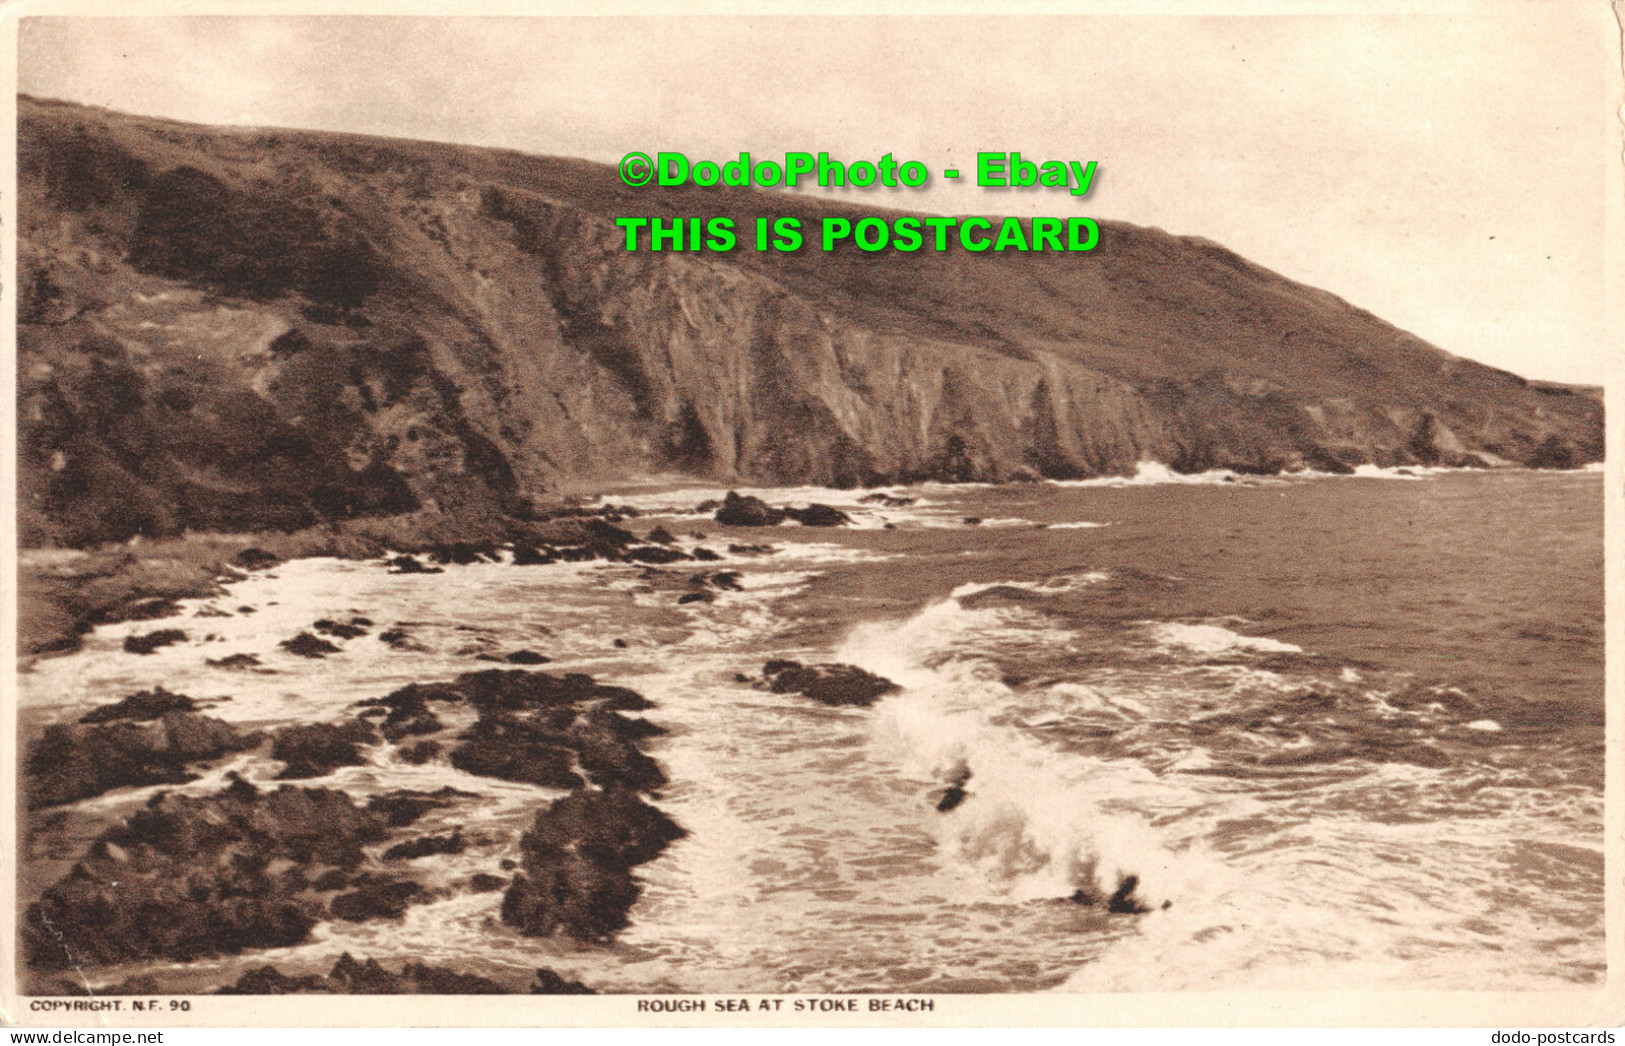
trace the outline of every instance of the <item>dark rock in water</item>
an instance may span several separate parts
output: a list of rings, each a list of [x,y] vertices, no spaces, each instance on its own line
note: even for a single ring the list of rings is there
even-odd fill
[[[426,856],[445,854],[456,854],[464,851],[466,844],[459,831],[454,831],[450,835],[438,836],[428,836],[402,842],[387,849],[381,856],[381,860],[408,860]]]
[[[944,813],[950,812],[962,804],[968,796],[965,786],[972,777],[971,771],[965,766],[960,766],[950,778],[950,783],[944,791],[936,806],[937,811]]]
[[[494,562],[499,559],[495,545],[490,542],[454,542],[447,544],[434,546],[429,551],[429,557],[434,563],[446,564],[469,565],[481,562]]]
[[[259,548],[249,547],[238,552],[231,560],[232,565],[247,570],[264,570],[277,566],[283,561],[280,557]]]
[[[541,654],[527,650],[520,650],[509,653],[506,657],[506,661],[512,664],[527,665],[534,665],[550,663],[551,659]]]
[[[330,991],[324,978],[314,975],[291,977],[283,975],[273,966],[267,965],[243,974],[235,984],[222,987],[214,994],[225,995],[268,995],[326,993]]]
[[[475,893],[487,893],[502,889],[508,885],[508,878],[481,872],[472,876],[469,882],[470,890]]]
[[[693,549],[691,555],[694,560],[710,562],[720,561],[722,557],[713,551],[702,546]]]
[[[980,517],[974,516],[965,516],[962,521],[965,526],[978,526],[982,524],[984,520]]]
[[[764,666],[763,675],[769,682],[770,691],[776,693],[799,693],[827,705],[868,707],[877,697],[901,689],[897,684],[854,666],[842,664],[825,664],[806,666],[794,661],[772,660]]]
[[[706,499],[694,507],[693,512],[697,514],[705,514],[712,513],[722,505],[722,502],[716,499]]]
[[[187,766],[257,746],[264,739],[261,733],[242,733],[225,721],[184,711],[164,712],[155,723],[143,725],[120,720],[103,725],[47,725],[41,737],[28,744],[24,758],[22,789],[30,810],[96,796],[115,788],[185,783],[196,778]]]
[[[1128,875],[1121,880],[1116,890],[1107,901],[1107,910],[1114,913],[1125,914],[1141,914],[1150,910],[1134,895],[1139,883],[1138,876]]]
[[[315,632],[325,635],[329,635],[339,639],[349,639],[367,635],[367,628],[359,623],[362,619],[353,619],[348,623],[341,623],[326,619],[322,619],[315,622],[312,627]]]
[[[427,740],[399,749],[399,755],[404,761],[412,765],[423,765],[437,757],[443,749],[439,742]]]
[[[396,626],[381,632],[378,636],[379,641],[398,649],[410,649],[411,643],[408,632],[403,628]]]
[[[649,543],[664,545],[674,545],[678,539],[662,526],[657,526],[643,539]]]
[[[613,786],[597,792],[575,792],[538,813],[532,826],[521,838],[524,872],[516,876],[504,896],[501,919],[531,937],[561,932],[580,940],[605,940],[627,924],[627,912],[641,893],[630,868],[650,860],[686,833],[627,787]]]
[[[101,706],[80,718],[79,723],[86,724],[108,722],[116,720],[145,721],[158,718],[169,712],[188,712],[196,710],[195,702],[188,696],[169,692],[160,685],[150,690],[129,695],[114,704]]]
[[[704,580],[713,588],[726,591],[743,591],[740,582],[741,574],[736,571],[721,571],[710,575]]]
[[[532,994],[594,994],[578,982],[565,980],[552,970],[538,968],[528,988],[508,987],[487,978],[411,962],[404,965],[399,974],[391,973],[371,958],[361,963],[345,952],[326,976],[310,975],[291,978],[269,965],[245,973],[234,985],[223,987],[215,993],[222,995],[327,994],[405,995],[410,994],[447,995],[479,995],[527,993]],[[148,994],[158,994],[155,988]]]
[[[679,597],[677,601],[678,604],[705,603],[709,604],[714,602],[716,598],[713,592],[706,591],[689,592]]]
[[[193,616],[199,618],[228,618],[233,616],[229,611],[223,610],[210,606],[205,606],[194,611]]]
[[[158,630],[144,635],[128,635],[123,642],[123,650],[128,653],[147,655],[162,647],[187,640],[187,634],[183,630],[170,628]]]
[[[547,565],[558,561],[558,555],[552,550],[522,543],[515,546],[514,551],[513,565],[518,566]]]
[[[250,614],[257,613],[257,608],[246,605],[237,607],[237,612],[240,614]]]
[[[361,765],[367,761],[358,749],[360,745],[377,743],[378,737],[372,726],[362,719],[354,719],[344,724],[324,724],[294,725],[283,728],[273,733],[272,758],[285,762],[285,768],[277,775],[278,779],[300,779],[323,776],[340,766]]]
[[[384,697],[371,699],[359,703],[361,707],[387,709],[388,713],[380,728],[384,736],[390,742],[398,742],[405,737],[435,733],[443,729],[443,724],[428,707],[427,701],[431,699],[456,701],[461,699],[461,694],[451,693],[448,699],[445,687],[410,684],[392,692]]]
[[[251,653],[239,653],[216,659],[205,659],[205,664],[212,667],[238,671],[246,671],[261,668],[262,663],[257,656]]]
[[[182,609],[179,603],[169,597],[157,596],[132,601],[124,604],[120,607],[118,615],[121,620],[153,620],[178,614]]]
[[[487,736],[476,736],[466,741],[453,751],[450,758],[451,765],[468,773],[566,790],[579,788],[584,782],[573,770],[574,756],[565,748],[512,735],[499,733]]]
[[[604,787],[619,784],[641,791],[653,791],[668,782],[657,764],[636,746],[635,741],[661,731],[644,720],[632,720],[606,708],[595,708],[571,724],[564,738],[577,751],[580,764],[594,784]]]
[[[428,901],[432,896],[417,883],[409,880],[368,873],[351,881],[352,889],[333,898],[328,906],[333,917],[347,921],[358,922],[376,918],[399,919],[411,905]]]
[[[786,508],[783,511],[786,516],[808,527],[830,527],[850,524],[852,520],[847,513],[828,505],[813,503],[804,509]]]
[[[968,794],[962,786],[954,785],[946,788],[936,807],[937,811],[944,813],[951,812],[964,802]]]
[[[50,994],[69,997],[79,996],[90,997],[115,996],[149,996],[162,994],[157,980],[150,974],[127,979],[116,984],[101,986],[91,986],[82,979],[63,978],[49,989]]]
[[[1121,878],[1115,891],[1108,897],[1103,899],[1098,892],[1088,887],[1079,887],[1070,898],[1075,903],[1091,906],[1099,906],[1103,904],[1107,911],[1116,914],[1143,914],[1151,910],[1135,895],[1139,884],[1138,876],[1130,874]],[[1171,902],[1167,902],[1162,907],[1167,908],[1171,906]]]
[[[860,503],[881,505],[887,507],[906,507],[915,504],[917,498],[894,496],[881,492],[876,492],[862,497],[858,499]]]
[[[628,561],[659,564],[688,560],[693,558],[675,548],[660,545],[649,545],[629,548],[623,554]]]
[[[777,554],[778,547],[768,544],[729,544],[728,553],[739,555],[752,556]]]
[[[37,970],[63,969],[153,959],[187,962],[204,957],[299,944],[324,915],[322,903],[303,876],[270,873],[275,863],[353,869],[364,860],[363,846],[382,841],[386,832],[379,816],[360,809],[341,791],[285,787],[264,794],[240,779],[222,791],[203,798],[164,793],[95,840],[72,870],[25,911],[21,931],[27,964]]]
[[[534,995],[589,995],[598,993],[579,982],[567,980],[548,968],[538,968],[535,972],[535,979],[527,993]]]
[[[629,532],[602,519],[587,517],[566,517],[528,526],[524,536],[527,542],[539,546],[550,546],[554,556],[570,561],[618,558],[621,550],[636,542],[636,538]]]
[[[331,653],[341,652],[339,647],[308,632],[302,632],[291,639],[282,641],[278,646],[297,656],[314,659],[320,659]]]
[[[374,797],[367,805],[366,809],[381,816],[389,827],[403,827],[413,823],[431,810],[447,808],[461,800],[477,798],[474,794],[446,786],[432,793],[410,790],[401,790]]]
[[[730,490],[714,515],[716,522],[724,525],[746,527],[778,526],[787,517],[784,511],[773,508],[759,498],[752,496],[742,496]]]
[[[494,654],[488,653],[480,653],[475,655],[475,660],[498,663],[505,663],[505,659]]]
[[[319,892],[335,892],[346,887],[350,881],[347,873],[339,869],[330,869],[320,875],[310,883],[310,889]]]
[[[623,638],[616,638],[613,642],[613,646],[619,649],[624,649],[628,647],[627,641]]]
[[[412,556],[403,554],[394,557],[388,562],[391,568],[389,572],[393,574],[438,574],[443,573],[443,569],[439,567],[426,566]]]

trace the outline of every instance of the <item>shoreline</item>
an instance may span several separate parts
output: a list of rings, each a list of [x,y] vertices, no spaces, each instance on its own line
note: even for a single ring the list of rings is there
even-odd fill
[[[922,482],[863,488],[755,486],[735,480],[730,486],[706,479],[675,474],[643,477],[572,494],[579,503],[537,513],[531,518],[494,514],[422,511],[401,516],[349,518],[295,531],[202,532],[92,548],[28,547],[19,549],[19,662],[78,651],[81,637],[97,624],[168,617],[167,602],[219,594],[244,575],[236,558],[250,552],[282,562],[319,556],[363,560],[391,554],[434,555],[462,547],[489,550],[531,540],[535,528],[561,520],[597,518],[611,525],[659,512],[652,508],[615,503],[614,498],[640,500],[666,495],[697,496],[731,490],[760,493],[780,491],[819,492],[835,497],[938,486],[965,489],[1051,485],[1061,490],[1156,485],[1192,485],[1330,479],[1417,479],[1451,474],[1512,473],[1579,475],[1601,473],[1605,463],[1597,461],[1570,470],[1523,467],[1361,466],[1346,473],[1303,471],[1256,475],[1223,470],[1181,474],[1155,462],[1143,462],[1134,476],[1107,476],[1078,480],[1021,480],[1003,484]]]

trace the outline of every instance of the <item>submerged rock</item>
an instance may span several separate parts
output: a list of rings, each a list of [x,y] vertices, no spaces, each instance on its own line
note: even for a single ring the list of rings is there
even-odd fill
[[[852,665],[830,663],[807,666],[788,660],[772,660],[764,665],[763,674],[768,682],[768,689],[774,693],[799,693],[827,705],[868,707],[880,696],[901,689],[898,685],[884,678]]]

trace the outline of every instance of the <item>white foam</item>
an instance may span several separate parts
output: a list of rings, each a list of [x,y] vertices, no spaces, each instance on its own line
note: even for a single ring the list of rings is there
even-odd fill
[[[1216,654],[1231,650],[1247,650],[1266,653],[1302,653],[1302,648],[1295,645],[1263,637],[1249,637],[1219,626],[1204,624],[1159,623],[1152,624],[1149,630],[1155,641],[1166,646],[1174,646],[1204,654]]]

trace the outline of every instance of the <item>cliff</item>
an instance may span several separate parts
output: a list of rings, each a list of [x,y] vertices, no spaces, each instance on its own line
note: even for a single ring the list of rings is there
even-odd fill
[[[73,544],[192,529],[290,528],[346,516],[468,506],[520,513],[560,488],[661,471],[752,483],[870,484],[916,479],[985,480],[1118,474],[1151,459],[1188,472],[1221,466],[1249,472],[1419,463],[1572,466],[1602,457],[1601,391],[1536,383],[1444,352],[1327,293],[1284,279],[1206,241],[1103,222],[1099,248],[1088,255],[837,252],[629,254],[612,219],[625,215],[788,215],[875,214],[875,207],[749,190],[631,190],[605,165],[469,147],[316,132],[202,127],[23,97],[19,104],[19,483],[23,542]]]

